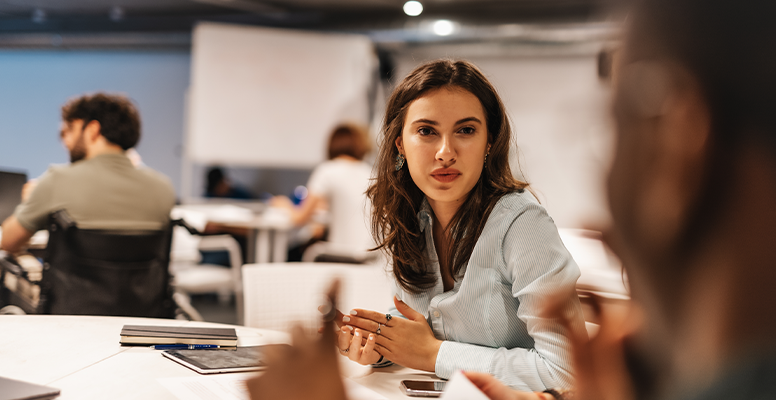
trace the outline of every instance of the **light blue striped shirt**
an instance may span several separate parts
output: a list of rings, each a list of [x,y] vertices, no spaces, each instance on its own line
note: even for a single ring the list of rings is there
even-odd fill
[[[436,338],[443,340],[436,361],[435,374],[447,380],[457,370],[488,372],[511,387],[526,391],[540,391],[549,388],[570,388],[573,383],[570,343],[561,325],[539,315],[547,295],[559,292],[570,293],[565,312],[572,317],[574,329],[585,331],[583,313],[574,287],[581,272],[563,244],[553,221],[531,193],[526,190],[522,193],[515,192],[501,198],[493,209],[468,261],[463,278],[458,280],[450,291],[444,293],[432,232],[432,211],[426,200],[419,213],[420,228],[425,234],[430,265],[438,277],[434,288],[419,294],[407,293],[395,283],[397,296],[415,310],[425,314]],[[390,313],[401,316],[397,309],[391,308]]]

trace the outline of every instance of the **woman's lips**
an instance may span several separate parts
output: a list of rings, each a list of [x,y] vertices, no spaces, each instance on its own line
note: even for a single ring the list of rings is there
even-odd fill
[[[434,179],[444,183],[451,182],[456,179],[461,175],[460,171],[453,169],[437,169],[432,172],[431,175]]]

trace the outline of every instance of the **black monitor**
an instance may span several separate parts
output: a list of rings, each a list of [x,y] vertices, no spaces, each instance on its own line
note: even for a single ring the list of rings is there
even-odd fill
[[[0,224],[8,217],[12,215],[17,205],[21,204],[21,194],[23,186],[27,181],[27,177],[26,173],[0,170]]]

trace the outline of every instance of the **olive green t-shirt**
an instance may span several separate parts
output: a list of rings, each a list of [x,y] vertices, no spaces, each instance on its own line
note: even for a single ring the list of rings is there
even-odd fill
[[[175,203],[175,192],[168,178],[161,174],[148,168],[135,168],[124,154],[103,154],[65,166],[52,166],[38,181],[37,185],[27,200],[17,207],[14,214],[21,225],[30,232],[46,229],[48,216],[55,211],[65,209],[81,229],[141,229],[156,230],[163,229],[169,221],[170,212]]]

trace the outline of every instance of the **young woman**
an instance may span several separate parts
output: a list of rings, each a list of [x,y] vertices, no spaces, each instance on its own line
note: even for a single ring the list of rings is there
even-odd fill
[[[572,375],[568,333],[558,321],[541,317],[541,309],[550,294],[563,293],[565,313],[572,319],[572,329],[584,332],[584,323],[575,285],[580,271],[562,243],[552,219],[527,188],[528,184],[514,178],[509,165],[511,130],[505,109],[493,86],[474,65],[464,61],[438,60],[418,67],[397,86],[388,103],[375,180],[367,192],[373,206],[372,229],[378,247],[388,253],[396,286],[395,307],[389,314],[359,309],[339,317],[338,344],[340,353],[363,364],[393,362],[412,368],[435,372],[440,378],[449,378],[455,370],[488,372],[509,386],[527,391],[572,387]]]

